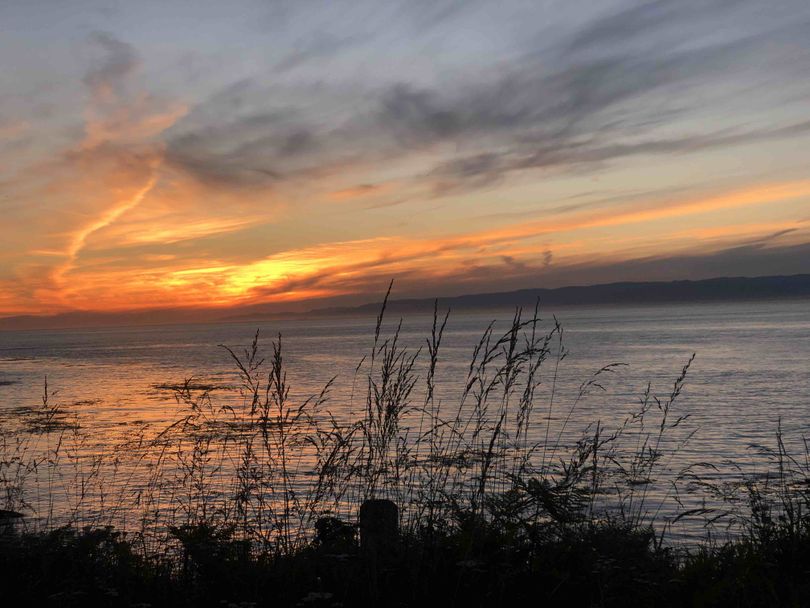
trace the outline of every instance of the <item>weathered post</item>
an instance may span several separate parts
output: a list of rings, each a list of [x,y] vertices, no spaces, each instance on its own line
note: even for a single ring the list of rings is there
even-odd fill
[[[369,580],[371,600],[378,599],[379,574],[380,570],[391,563],[396,554],[398,542],[398,508],[392,501],[383,499],[371,499],[363,502],[360,508],[360,544],[361,554],[366,565]]]

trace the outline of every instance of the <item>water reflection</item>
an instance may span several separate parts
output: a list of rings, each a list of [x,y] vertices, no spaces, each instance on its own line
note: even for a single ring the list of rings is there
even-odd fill
[[[556,378],[548,367],[541,369],[535,398],[540,422],[528,431],[528,440],[540,443],[562,431],[562,443],[570,449],[588,425],[617,429],[638,406],[648,381],[657,393],[666,395],[683,364],[694,351],[697,357],[678,405],[690,441],[680,435],[663,442],[672,454],[665,465],[671,473],[645,490],[648,502],[665,520],[703,504],[704,498],[677,494],[687,489],[691,478],[677,475],[696,463],[711,463],[700,471],[701,479],[719,483],[733,479],[741,471],[766,470],[768,463],[752,445],[772,445],[780,418],[787,447],[800,453],[804,447],[800,439],[807,429],[806,396],[810,391],[810,307],[804,302],[687,305],[643,308],[575,309],[555,311],[563,326],[567,355]],[[144,512],[143,493],[158,463],[152,450],[156,436],[187,414],[189,405],[182,397],[184,391],[198,399],[201,393],[219,413],[245,407],[240,375],[221,343],[237,350],[249,344],[256,326],[239,324],[2,333],[0,337],[0,401],[5,428],[23,428],[33,434],[31,453],[50,449],[56,431],[60,431],[67,454],[34,490],[37,513],[70,518],[79,507],[102,518],[106,504],[117,503],[115,515],[132,523]],[[284,336],[292,403],[319,393],[332,376],[338,376],[329,393],[328,407],[337,422],[348,423],[363,415],[367,380],[357,366],[372,344],[374,319],[346,318],[268,322],[257,325],[267,342],[280,331]],[[451,410],[462,395],[474,346],[492,317],[505,329],[512,313],[497,312],[451,315],[436,370],[434,400]],[[584,381],[604,365],[616,362],[627,363],[600,381],[605,390],[596,391],[581,402],[571,420],[565,415]],[[413,351],[424,347],[433,319],[418,315],[404,320],[400,343]],[[235,454],[218,455],[223,464],[210,474],[222,496],[234,491]],[[106,495],[82,501],[70,484],[103,480]],[[424,399],[428,356],[416,361],[415,402]],[[681,519],[678,533],[695,535],[703,521]],[[313,466],[312,453],[303,451],[296,466],[302,476]],[[47,375],[49,404],[58,404],[58,414],[41,413]],[[182,458],[177,458],[167,475],[182,476]],[[553,391],[557,406],[546,412]],[[174,496],[177,507],[192,499]],[[173,502],[163,495],[161,505]],[[543,329],[554,324],[549,316]]]

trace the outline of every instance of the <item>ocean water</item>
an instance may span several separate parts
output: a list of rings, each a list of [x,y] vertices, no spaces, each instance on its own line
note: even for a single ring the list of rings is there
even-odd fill
[[[708,303],[627,307],[575,307],[541,311],[543,330],[552,327],[555,318],[562,324],[566,356],[555,372],[554,356],[544,366],[535,410],[541,413],[530,432],[533,438],[541,440],[549,423],[553,436],[563,428],[568,441],[598,421],[606,429],[617,427],[636,409],[649,382],[653,394],[666,398],[685,363],[695,354],[684,388],[673,409],[674,415],[687,417],[667,444],[672,453],[665,461],[670,476],[656,485],[653,494],[670,520],[688,505],[703,504],[704,497],[674,501],[673,479],[692,463],[713,463],[717,468],[703,471],[718,481],[736,471],[766,471],[768,466],[757,446],[774,446],[779,424],[788,447],[804,457],[803,436],[810,435],[810,300],[765,302]],[[351,420],[364,408],[365,381],[357,366],[372,347],[376,319],[371,316],[262,321],[258,322],[39,331],[0,332],[0,415],[7,428],[41,404],[46,378],[50,401],[75,417],[92,438],[83,449],[90,455],[145,427],[158,429],[176,419],[181,408],[171,387],[192,377],[195,383],[220,387],[211,394],[215,404],[240,404],[237,370],[223,344],[237,350],[249,345],[256,331],[265,350],[280,333],[293,399],[318,393],[328,380],[336,375],[327,406],[338,419]],[[488,324],[494,320],[495,334],[508,328],[513,312],[506,310],[451,314],[439,354],[436,399],[449,409],[458,402],[475,345]],[[425,345],[433,321],[430,315],[405,315],[399,340],[413,351],[424,348],[415,370],[424,378]],[[599,378],[604,390],[594,389],[571,410],[580,388],[601,366],[621,364]],[[391,334],[400,318],[388,316],[383,327],[383,336]],[[424,383],[419,380],[411,397],[415,403],[424,398]]]

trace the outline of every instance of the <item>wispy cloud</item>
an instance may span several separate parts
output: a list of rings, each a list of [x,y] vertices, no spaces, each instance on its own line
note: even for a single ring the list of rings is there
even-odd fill
[[[7,44],[21,66],[13,81],[0,77],[0,211],[0,313],[87,307],[146,307],[155,301],[205,305],[361,295],[393,275],[410,291],[483,289],[572,280],[629,274],[753,273],[801,267],[808,235],[810,123],[804,106],[810,93],[810,5],[801,0],[785,0],[777,10],[754,0],[659,0],[594,3],[362,2],[210,6],[211,18],[193,28],[181,27],[189,14],[171,0],[157,13],[136,3],[102,19],[80,10],[60,24],[36,6],[15,6],[4,15],[11,28],[42,21],[49,39],[31,29],[31,40],[12,38]]]
[[[786,72],[801,73],[810,56],[810,47],[802,42],[810,32],[810,12],[797,9],[801,17],[756,27],[751,2],[675,3],[657,1],[610,14],[558,40],[555,47],[529,51],[494,70],[476,72],[473,79],[456,78],[431,87],[404,82],[349,91],[324,86],[274,87],[253,79],[211,97],[196,114],[210,116],[195,127],[180,125],[169,146],[171,160],[202,179],[255,186],[322,174],[325,170],[353,163],[395,162],[445,143],[458,149],[426,173],[411,176],[439,194],[491,185],[513,172],[549,168],[563,170],[612,161],[635,155],[678,154],[804,134],[810,123],[773,118],[769,126],[754,128],[742,122],[690,124],[689,118],[703,113],[696,90],[711,91],[716,81],[731,81],[727,94],[713,101],[718,108],[733,101],[749,83],[749,64],[769,56]],[[264,96],[277,109],[244,112]],[[330,111],[312,97],[334,95],[335,105]],[[726,23],[728,35],[717,35],[717,22]],[[331,113],[335,120],[323,121],[323,112]]]

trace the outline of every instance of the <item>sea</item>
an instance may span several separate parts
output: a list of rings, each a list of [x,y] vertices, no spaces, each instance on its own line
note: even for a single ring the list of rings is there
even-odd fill
[[[658,465],[662,472],[650,492],[650,510],[664,522],[677,521],[680,535],[698,535],[709,526],[721,526],[726,507],[717,503],[717,492],[698,494],[694,472],[728,489],[740,480],[766,477],[774,466],[773,453],[780,439],[798,467],[806,462],[805,436],[810,435],[810,300],[661,304],[657,305],[541,308],[537,334],[561,326],[562,350],[556,333],[539,379],[531,437],[539,441],[561,435],[568,446],[598,426],[604,433],[627,424],[647,399],[656,414],[667,402],[684,367],[693,358],[681,390],[671,407],[670,421],[681,420],[665,440],[666,454]],[[209,389],[212,403],[237,407],[244,401],[239,373],[231,352],[241,357],[258,333],[258,348],[269,358],[279,340],[292,402],[301,402],[332,381],[325,405],[336,419],[350,421],[364,412],[369,357],[374,347],[376,315],[363,315],[157,326],[0,332],[0,421],[9,430],[44,403],[70,414],[92,439],[83,450],[101,454],[141,428],[160,429],[176,421],[184,406],[176,391],[185,384]],[[450,312],[437,358],[434,399],[447,411],[454,411],[462,395],[476,346],[489,326],[495,339],[511,327],[514,309]],[[409,399],[417,405],[425,401],[429,339],[435,319],[425,314],[388,315],[383,319],[378,345],[392,339],[399,326],[398,345],[417,355],[414,371],[418,377]],[[703,507],[700,517],[677,517],[681,513]],[[658,429],[650,421],[647,435],[654,437]]]

